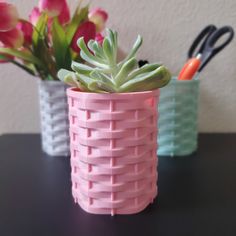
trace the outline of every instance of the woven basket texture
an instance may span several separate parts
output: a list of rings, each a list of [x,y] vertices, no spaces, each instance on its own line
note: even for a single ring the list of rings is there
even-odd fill
[[[39,81],[39,101],[40,105],[41,127],[41,132],[42,148],[48,155],[55,156],[68,156],[70,151],[69,138],[69,130],[68,109],[66,92],[67,86],[62,83],[63,82],[57,81]]]
[[[159,91],[122,94],[99,94],[79,92],[69,88],[67,91],[68,96],[71,144],[72,192],[75,202],[79,204],[86,212],[97,214],[131,214],[140,212],[153,201],[157,194],[157,159],[156,155],[157,141],[157,109],[156,109]]]
[[[160,90],[160,99],[158,109],[159,114],[158,125],[158,155],[163,156],[181,156],[188,155],[194,152],[197,148],[197,143],[198,127],[197,123],[198,111],[199,79],[196,79],[188,81],[180,81],[175,78],[173,78],[169,84],[165,87]]]

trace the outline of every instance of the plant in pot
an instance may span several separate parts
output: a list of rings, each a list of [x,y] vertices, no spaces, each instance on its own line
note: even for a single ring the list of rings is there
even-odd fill
[[[130,214],[139,212],[152,202],[157,194],[157,162],[156,151],[157,145],[156,141],[157,135],[157,105],[159,93],[158,88],[165,86],[169,82],[171,75],[167,68],[158,64],[147,64],[139,68],[135,55],[142,43],[142,37],[138,37],[131,50],[124,60],[117,62],[117,32],[108,29],[102,45],[91,39],[86,46],[83,36],[77,42],[81,50],[80,55],[87,63],[72,62],[72,72],[62,68],[57,75],[60,79],[73,87],[67,89],[69,108],[72,179],[72,193],[75,201],[87,212],[98,214]]]
[[[62,67],[70,69],[72,60],[83,63],[83,59],[80,56],[80,49],[77,45],[77,41],[79,37],[83,36],[86,42],[90,39],[94,39],[101,43],[103,40],[102,32],[108,16],[106,12],[99,8],[89,11],[89,5],[84,7],[79,4],[71,18],[69,8],[66,0],[40,0],[38,7],[33,8],[28,20],[20,19],[17,10],[15,6],[6,2],[0,2],[0,62],[10,62],[14,64],[32,75],[39,78],[38,82],[41,118],[42,147],[45,152],[51,155],[69,155],[68,110],[66,95],[66,90],[67,86],[58,79],[57,74],[58,70]]]

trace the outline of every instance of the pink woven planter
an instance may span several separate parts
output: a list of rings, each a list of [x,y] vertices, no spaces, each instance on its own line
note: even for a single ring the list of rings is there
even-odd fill
[[[70,133],[71,148],[72,186],[72,192],[75,202],[79,204],[84,210],[90,213],[101,214],[131,214],[140,212],[148,205],[152,203],[157,194],[157,159],[156,155],[157,143],[157,103],[159,92],[158,90],[145,92],[116,94],[101,94],[80,92],[70,88],[67,91],[69,107]]]

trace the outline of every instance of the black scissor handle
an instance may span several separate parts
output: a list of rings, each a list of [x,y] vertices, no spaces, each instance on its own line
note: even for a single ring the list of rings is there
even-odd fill
[[[198,55],[196,54],[202,53],[205,47],[206,42],[212,33],[217,30],[216,26],[212,25],[208,25],[200,32],[193,42],[188,52],[188,58],[196,57]],[[195,52],[196,48],[198,47],[200,43],[202,43],[198,52]]]
[[[226,46],[230,43],[234,36],[234,31],[232,27],[230,26],[225,26],[221,28],[220,28],[211,34],[207,41],[206,41],[202,56],[202,62],[200,67],[198,71],[200,72],[212,58]],[[216,44],[219,39],[226,34],[228,34],[228,36],[225,41],[223,41],[220,45],[215,47]]]
[[[234,31],[232,27],[230,26],[225,26],[221,28],[220,28],[210,35],[210,36],[206,42],[206,44],[205,46],[207,51],[209,49],[207,48],[211,48],[214,55],[220,51],[227,45],[230,43],[234,36]],[[228,36],[225,41],[220,44],[219,46],[215,47],[216,42],[225,34],[228,34]]]

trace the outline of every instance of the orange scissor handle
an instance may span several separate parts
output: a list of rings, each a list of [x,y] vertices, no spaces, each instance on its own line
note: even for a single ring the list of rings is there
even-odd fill
[[[201,62],[202,61],[198,58],[192,58],[188,60],[180,72],[178,78],[178,80],[191,80],[196,72],[197,72],[200,66]]]

